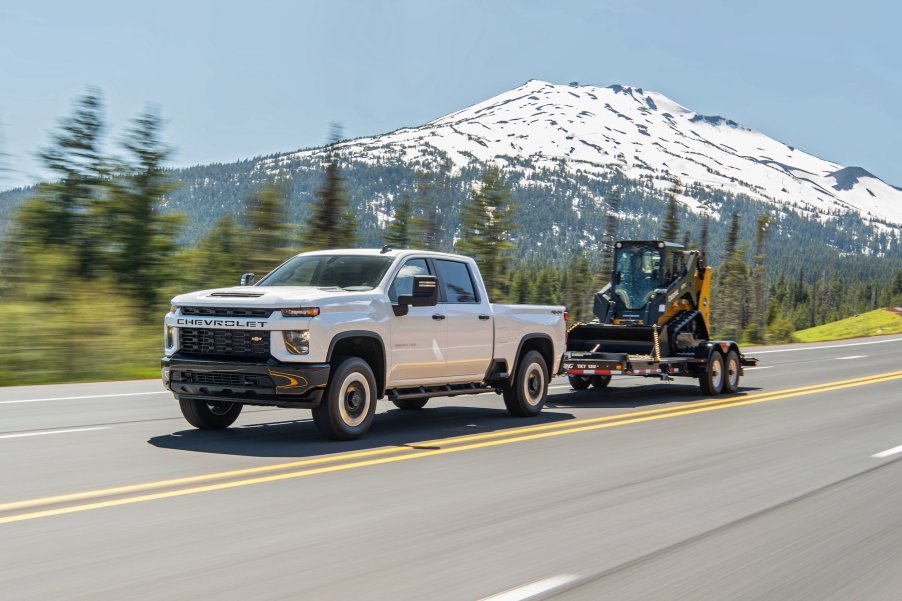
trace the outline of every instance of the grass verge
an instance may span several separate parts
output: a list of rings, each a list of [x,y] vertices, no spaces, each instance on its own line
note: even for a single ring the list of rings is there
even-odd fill
[[[902,315],[883,309],[868,312],[819,326],[795,332],[792,337],[799,342],[815,342],[887,334],[902,333]]]

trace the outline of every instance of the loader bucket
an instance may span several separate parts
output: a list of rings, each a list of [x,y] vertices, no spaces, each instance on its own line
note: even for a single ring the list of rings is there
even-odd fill
[[[579,351],[588,351],[614,353],[626,353],[632,355],[654,355],[654,331],[652,327],[642,326],[627,326],[596,324],[591,323],[581,325],[570,331],[568,335],[568,349]]]

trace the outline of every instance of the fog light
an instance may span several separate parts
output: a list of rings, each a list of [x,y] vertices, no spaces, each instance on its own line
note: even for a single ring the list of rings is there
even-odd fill
[[[298,331],[283,331],[283,337],[286,348],[291,354],[300,355],[304,355],[309,353],[309,330],[300,330]]]
[[[174,347],[174,327],[167,325],[165,329],[165,340],[164,340],[166,348],[170,349]]]

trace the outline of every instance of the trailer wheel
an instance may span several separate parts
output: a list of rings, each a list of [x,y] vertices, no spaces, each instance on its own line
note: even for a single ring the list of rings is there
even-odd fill
[[[732,350],[726,355],[723,391],[726,394],[732,394],[738,391],[740,375],[740,362],[739,357],[736,351]]]
[[[592,384],[593,376],[568,375],[568,380],[571,387],[575,390],[585,390],[589,388]]]
[[[184,398],[179,400],[180,409],[187,422],[197,428],[207,430],[221,430],[227,428],[236,421],[244,405],[237,403],[208,401],[197,399]]]
[[[612,377],[611,375],[598,375],[592,377],[592,386],[595,388],[606,388],[611,381]]]
[[[699,378],[700,386],[701,390],[704,395],[713,396],[720,394],[724,388],[724,362],[723,355],[718,351],[714,351],[711,355],[704,371],[700,373]]]
[[[319,406],[312,410],[315,425],[323,436],[332,440],[354,440],[363,435],[370,427],[374,419],[376,404],[376,389],[375,378],[369,363],[358,357],[344,357],[335,361],[327,390]]]
[[[394,405],[398,408],[402,410],[418,410],[423,408],[427,403],[429,399],[401,399],[392,401]]]
[[[542,355],[536,351],[529,351],[520,360],[513,379],[503,389],[503,399],[508,410],[514,417],[531,417],[539,414],[547,399],[548,385],[548,368]]]

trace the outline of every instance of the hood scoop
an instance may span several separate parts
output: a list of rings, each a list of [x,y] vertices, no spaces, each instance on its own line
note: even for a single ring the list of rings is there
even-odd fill
[[[264,296],[264,293],[238,292],[215,292],[208,295],[211,297],[217,297],[240,298],[256,298]]]

